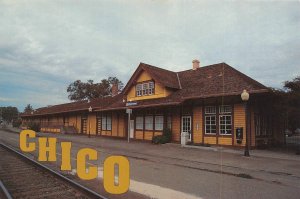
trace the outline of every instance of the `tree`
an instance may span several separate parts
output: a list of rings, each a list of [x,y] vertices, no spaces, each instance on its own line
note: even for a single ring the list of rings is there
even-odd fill
[[[2,119],[7,122],[10,123],[14,120],[18,118],[19,112],[17,108],[15,107],[7,106],[9,107],[0,107],[0,109],[1,119]]]
[[[288,81],[284,82],[285,96],[287,103],[287,111],[288,127],[293,131],[298,128],[300,128],[300,76],[295,77],[292,81]]]
[[[295,129],[300,128],[300,76],[299,76],[290,81],[285,81],[282,89],[273,89],[272,108],[273,112],[276,112],[277,117],[281,117],[283,122],[284,121],[286,128],[290,129],[293,132]]]
[[[24,109],[24,113],[31,113],[33,111],[33,107],[29,104],[27,104],[27,105]]]
[[[103,79],[98,83],[94,83],[94,81],[93,80],[89,80],[86,82],[82,82],[81,80],[77,80],[70,84],[67,88],[67,92],[69,93],[68,98],[71,100],[76,101],[85,100],[89,100],[97,98],[101,98],[112,95],[112,85],[117,83],[119,91],[123,88],[123,84],[118,78],[114,77],[110,77],[107,79]]]

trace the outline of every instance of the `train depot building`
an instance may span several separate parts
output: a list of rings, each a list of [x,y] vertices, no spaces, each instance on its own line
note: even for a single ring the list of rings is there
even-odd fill
[[[266,99],[271,95],[271,91],[263,85],[225,63],[221,63],[202,67],[198,60],[194,60],[191,69],[179,72],[174,72],[146,64],[141,62],[120,94],[117,91],[116,84],[112,86],[112,96],[86,101],[81,101],[39,108],[30,113],[22,113],[22,126],[26,128],[29,122],[40,122],[41,132],[80,134],[127,139],[128,135],[131,140],[151,141],[153,136],[162,134],[164,129],[169,128],[172,133],[172,142],[180,144],[182,135],[187,135],[186,139],[189,144],[199,145],[204,144],[240,147],[245,146],[246,136],[251,147],[255,147],[262,143],[280,143],[283,139],[276,116],[272,111]],[[241,97],[242,92],[249,94],[249,101],[243,101]],[[128,119],[127,109],[132,109],[132,113]]]

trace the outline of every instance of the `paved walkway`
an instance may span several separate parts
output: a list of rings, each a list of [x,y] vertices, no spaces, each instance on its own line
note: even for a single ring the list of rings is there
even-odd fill
[[[141,151],[136,148],[138,146],[142,146],[142,149],[144,146],[151,147],[146,151],[151,151],[151,149],[159,147],[168,148],[173,150],[186,151],[195,151],[200,150],[214,152],[223,153],[223,154],[227,153],[234,154],[242,156],[244,152],[244,149],[232,149],[224,147],[214,146],[207,147],[203,146],[188,146],[182,147],[180,144],[170,143],[163,145],[153,145],[149,143],[142,142],[136,141],[131,141],[131,146],[128,146],[127,141],[123,140],[110,138],[108,137],[92,136],[93,143],[95,139],[96,140],[104,140],[106,141],[102,144],[106,143],[116,145],[110,142],[118,142],[119,147],[118,148],[122,149],[122,147],[131,148],[136,149],[134,150]],[[300,155],[296,155],[293,151],[283,150],[285,151],[276,150],[278,151],[268,150],[269,149],[261,150],[256,149],[250,151],[251,157],[261,157],[278,159],[293,160],[300,160]],[[68,138],[72,136],[76,137],[80,136],[81,137],[88,137],[83,135],[73,135],[59,134],[43,133],[39,133],[39,135],[54,136],[64,138]],[[7,129],[13,132],[19,132],[22,130],[18,128],[8,127]],[[144,151],[146,150],[141,150]]]

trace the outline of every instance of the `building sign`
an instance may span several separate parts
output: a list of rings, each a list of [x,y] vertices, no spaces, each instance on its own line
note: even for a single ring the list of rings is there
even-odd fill
[[[128,102],[127,101],[126,106],[133,106],[137,105],[137,102]]]

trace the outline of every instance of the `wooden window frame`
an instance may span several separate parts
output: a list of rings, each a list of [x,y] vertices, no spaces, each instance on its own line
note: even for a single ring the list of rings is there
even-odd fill
[[[135,130],[144,130],[144,124],[145,126],[144,121],[144,116],[142,115],[138,115],[137,117],[136,115],[135,122]],[[137,118],[141,118],[142,120],[142,124],[141,122],[142,127],[140,128],[137,127],[138,121],[137,123]]]
[[[102,114],[101,119],[101,127],[102,131],[112,131],[112,114],[106,113],[107,114]],[[109,127],[111,128],[109,129],[108,130],[108,125],[107,120],[108,122],[107,118],[110,117],[110,122],[111,120]],[[103,120],[104,121],[105,119],[105,126],[104,124]]]
[[[164,116],[162,115],[154,115],[154,130],[157,131],[163,131],[164,127]],[[162,119],[162,123],[161,121],[162,128],[161,129],[157,129],[157,124],[156,119],[157,117],[161,117]]]
[[[217,133],[217,115],[215,114],[206,114],[204,117],[204,124],[205,130],[204,128],[205,135],[216,135]],[[215,117],[215,125],[214,123],[215,127],[215,133],[207,132],[207,128],[206,119],[207,118],[209,117]],[[214,124],[211,124],[211,118],[210,120],[210,124],[208,125],[212,126]],[[211,128],[210,129],[211,131]]]
[[[144,130],[147,131],[153,131],[154,129],[154,119],[153,115],[145,115],[144,119],[145,117],[144,122]],[[152,122],[148,124],[151,124],[152,126],[152,128],[150,129],[147,128],[146,122],[146,118],[152,118]]]
[[[155,82],[152,80],[147,80],[149,81],[138,82],[135,86],[135,96],[137,97],[148,96],[155,95]],[[150,84],[154,85],[153,86],[153,88],[150,88]],[[141,89],[137,89],[139,85],[140,87],[141,85]],[[144,90],[144,84],[146,88]],[[151,93],[150,91],[151,89]]]

